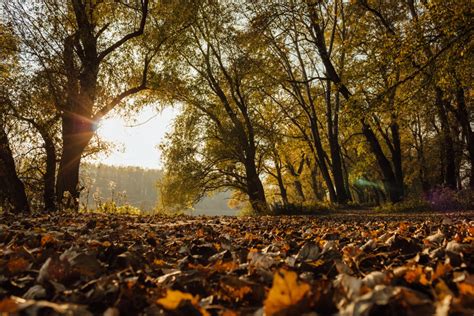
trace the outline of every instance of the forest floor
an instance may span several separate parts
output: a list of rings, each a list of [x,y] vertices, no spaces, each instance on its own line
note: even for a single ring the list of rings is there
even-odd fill
[[[162,216],[144,217],[103,214],[77,214],[65,212],[27,216],[0,214],[0,313],[38,315],[64,314],[75,315],[227,315],[474,315],[474,212],[402,214],[379,214],[369,211],[339,211],[332,215],[317,216],[245,217],[195,217],[189,216],[167,217]]]

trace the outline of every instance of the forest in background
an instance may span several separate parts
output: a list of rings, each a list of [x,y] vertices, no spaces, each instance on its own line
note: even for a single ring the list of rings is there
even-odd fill
[[[410,0],[396,1],[354,0],[295,1],[139,0],[134,1],[90,0],[14,0],[1,2],[0,28],[0,193],[3,209],[13,211],[78,209],[82,189],[79,177],[82,159],[106,150],[111,147],[95,134],[99,122],[112,111],[125,115],[138,111],[145,104],[180,107],[182,111],[162,146],[164,175],[160,184],[161,204],[170,211],[187,209],[210,193],[225,190],[233,191],[231,205],[247,209],[256,214],[266,214],[295,206],[309,208],[323,204],[327,206],[400,205],[430,207],[432,201],[455,208],[472,208],[474,180],[473,79],[474,60],[473,39],[473,1]]]
[[[118,207],[123,206],[131,206],[140,210],[145,214],[150,214],[154,213],[159,202],[159,192],[157,186],[164,173],[160,170],[135,167],[109,166],[111,165],[85,163],[81,169],[81,184],[83,188],[80,202],[83,208],[94,209],[99,209],[105,205],[113,203]],[[230,195],[224,192],[204,198],[186,213],[198,215],[236,215],[239,211],[230,209],[227,205]]]

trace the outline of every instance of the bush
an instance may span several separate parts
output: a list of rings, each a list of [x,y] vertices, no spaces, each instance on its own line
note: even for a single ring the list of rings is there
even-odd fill
[[[141,213],[140,209],[130,205],[117,206],[115,202],[111,201],[108,201],[104,203],[100,203],[96,209],[94,210],[89,211],[91,212],[104,213],[114,214],[135,215],[141,215]]]
[[[472,209],[474,208],[474,190],[470,189],[465,189],[458,191],[453,190],[447,187],[441,187],[433,190],[428,194],[426,198],[429,202],[433,210],[442,211],[450,211]]]
[[[432,190],[422,198],[409,198],[398,203],[387,203],[375,208],[376,211],[385,212],[408,212],[431,211],[447,211],[470,210],[474,209],[474,190],[470,189],[465,189],[460,191],[456,191],[446,187],[440,187]]]

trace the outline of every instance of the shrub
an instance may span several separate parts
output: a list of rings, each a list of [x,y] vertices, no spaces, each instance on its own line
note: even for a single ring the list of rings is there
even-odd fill
[[[402,212],[433,211],[447,211],[470,210],[474,209],[474,190],[470,189],[467,189],[456,191],[447,187],[439,187],[432,190],[422,198],[409,198],[398,203],[387,203],[375,208],[375,210],[383,212]]]
[[[458,191],[456,191],[447,187],[442,187],[432,190],[427,196],[427,200],[430,202],[432,209],[440,211],[452,211],[466,209],[473,209],[474,205],[474,190],[470,189],[465,189]]]
[[[117,206],[115,202],[111,201],[107,201],[104,203],[100,203],[95,210],[91,210],[91,212],[104,213],[115,214],[136,215],[141,215],[141,210],[133,206],[127,204],[122,206]]]

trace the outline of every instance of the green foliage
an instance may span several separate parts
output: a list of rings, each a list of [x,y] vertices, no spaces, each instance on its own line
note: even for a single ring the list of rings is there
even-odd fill
[[[125,205],[117,206],[115,202],[113,201],[106,201],[106,202],[99,204],[97,208],[93,209],[82,209],[81,212],[92,213],[118,214],[127,215],[141,215],[143,214],[141,210],[140,209],[133,206],[127,204]]]
[[[474,66],[474,42],[472,34],[472,1],[282,1],[191,1],[187,0],[119,2],[111,0],[98,1],[12,0],[2,4],[2,22],[0,26],[0,113],[7,140],[3,146],[11,146],[15,162],[10,164],[9,170],[25,183],[25,190],[33,209],[41,208],[49,197],[69,192],[73,202],[78,200],[77,170],[81,158],[105,150],[108,146],[94,136],[96,124],[114,108],[124,115],[139,110],[143,104],[174,105],[182,110],[161,148],[165,169],[156,191],[139,192],[138,181],[154,184],[139,175],[120,180],[129,184],[126,189],[114,179],[120,175],[93,176],[101,185],[89,183],[82,194],[88,200],[99,186],[98,208],[117,209],[122,203],[118,197],[123,189],[131,196],[146,196],[147,201],[159,198],[158,209],[178,212],[190,210],[201,200],[217,192],[232,191],[234,203],[247,213],[250,204],[257,213],[294,214],[318,212],[339,203],[350,209],[406,199],[400,203],[382,205],[381,210],[400,211],[431,209],[460,209],[473,207],[472,191],[460,189],[474,188],[474,151],[472,73]],[[109,181],[117,183],[117,189],[111,190],[107,187]],[[426,202],[412,197],[426,195]]]

